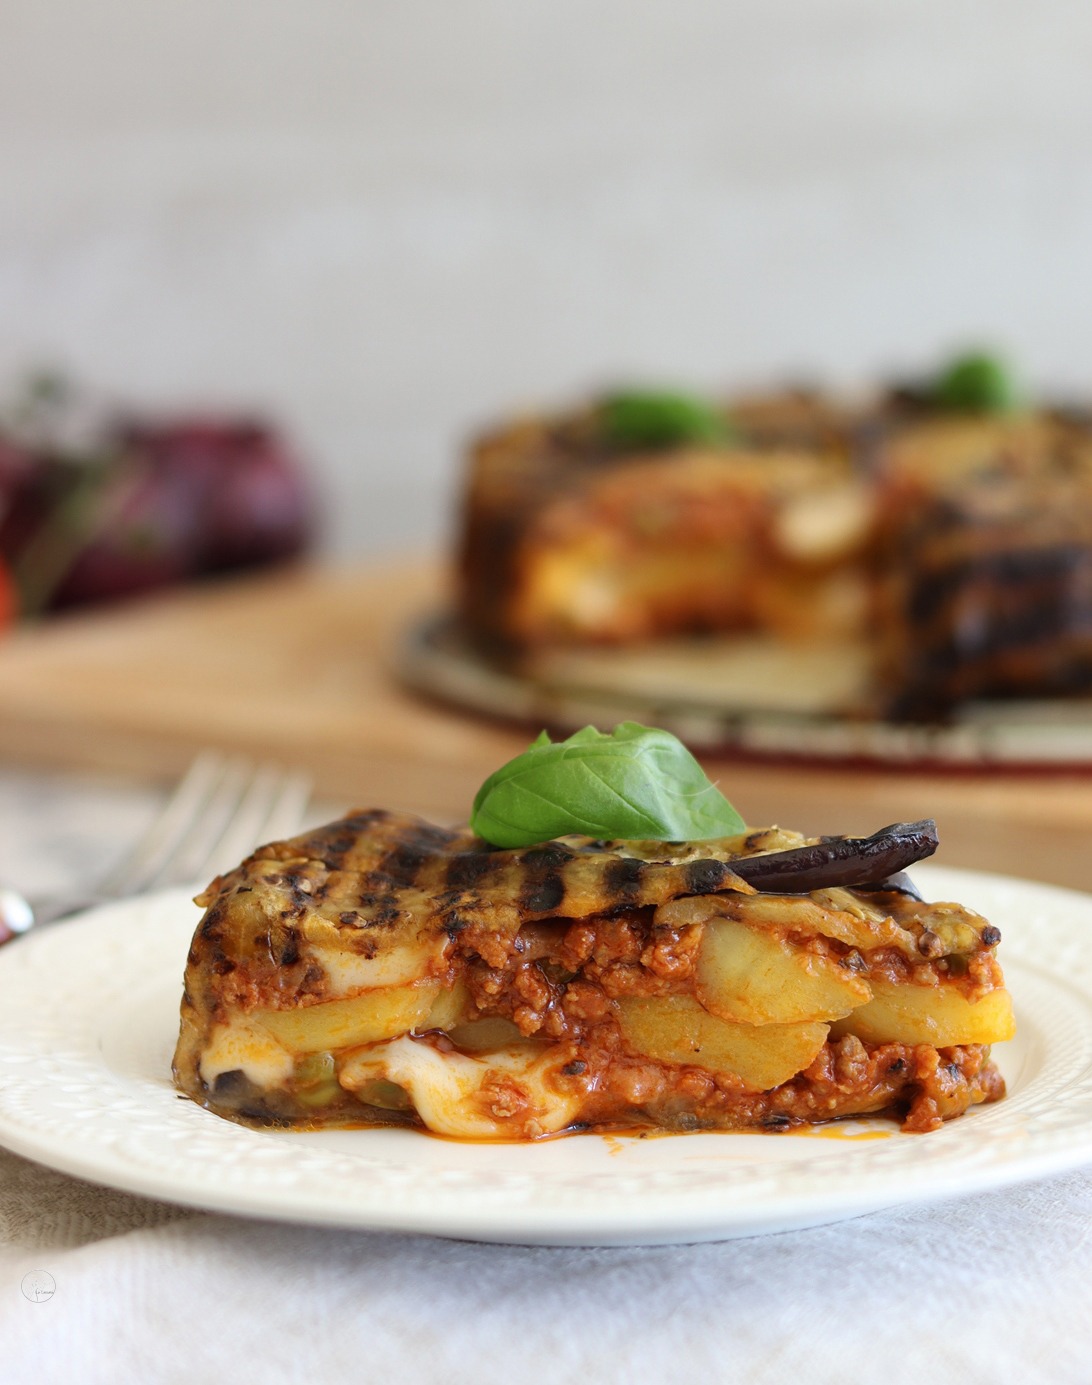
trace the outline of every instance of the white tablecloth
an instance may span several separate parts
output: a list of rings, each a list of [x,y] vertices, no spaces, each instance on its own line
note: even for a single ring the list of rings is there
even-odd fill
[[[712,1245],[604,1250],[507,1247],[281,1226],[184,1211],[76,1181],[0,1151],[0,1382],[36,1385],[90,1381],[300,1381],[308,1385],[596,1381],[850,1382],[1031,1384],[1092,1382],[1092,1169],[965,1199],[880,1213],[833,1226]],[[10,776],[0,776],[0,835],[3,873],[34,885],[75,883],[101,859],[104,843],[141,821],[151,801],[136,792]]]

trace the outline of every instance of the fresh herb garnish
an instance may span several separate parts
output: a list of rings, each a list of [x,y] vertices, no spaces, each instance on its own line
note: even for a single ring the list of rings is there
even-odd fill
[[[687,443],[723,444],[733,441],[733,432],[726,417],[707,401],[684,394],[661,391],[627,391],[608,396],[600,405],[601,424],[607,441],[619,447],[655,448]]]
[[[527,846],[572,833],[604,839],[686,841],[735,836],[747,829],[743,820],[682,743],[671,733],[626,721],[607,734],[590,726],[555,744],[544,731],[525,752],[503,766],[486,780],[475,798],[470,827],[487,842],[504,849]]]
[[[1022,402],[1020,389],[1012,371],[999,357],[982,352],[968,354],[954,360],[938,377],[933,390],[935,402],[943,408],[960,411],[991,413],[1013,412]]]

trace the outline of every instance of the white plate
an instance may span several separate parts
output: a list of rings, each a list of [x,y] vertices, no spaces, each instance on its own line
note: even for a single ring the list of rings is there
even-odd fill
[[[644,1139],[584,1135],[534,1145],[460,1144],[401,1129],[299,1133],[245,1129],[206,1112],[173,1091],[169,1075],[185,954],[198,914],[183,894],[172,892],[99,909],[84,919],[19,940],[0,951],[0,1144],[55,1168],[126,1190],[204,1208],[292,1221],[522,1243],[608,1245],[714,1240],[825,1223],[891,1205],[973,1192],[1045,1174],[1092,1158],[1092,897],[1020,881],[933,868],[915,872],[928,898],[958,898],[986,914],[1003,929],[1002,959],[1016,1003],[1019,1037],[994,1050],[1009,1084],[1009,1096],[926,1135],[902,1135],[891,1122],[848,1121],[809,1135],[703,1134]]]

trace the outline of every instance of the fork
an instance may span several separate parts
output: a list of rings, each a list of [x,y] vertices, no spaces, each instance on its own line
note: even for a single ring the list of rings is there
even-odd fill
[[[61,921],[93,905],[148,892],[167,885],[200,883],[234,865],[263,841],[288,836],[298,828],[310,798],[311,780],[306,774],[205,750],[198,755],[138,841],[92,888],[80,894],[27,900],[11,889],[0,889],[0,944],[33,927]]]

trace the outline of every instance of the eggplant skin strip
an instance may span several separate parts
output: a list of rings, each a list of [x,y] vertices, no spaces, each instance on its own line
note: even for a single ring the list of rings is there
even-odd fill
[[[734,859],[730,862],[732,871],[760,892],[793,894],[831,887],[878,886],[911,865],[933,854],[938,846],[937,828],[933,818],[909,823],[899,823],[888,826],[865,838],[834,837],[787,851]]]

